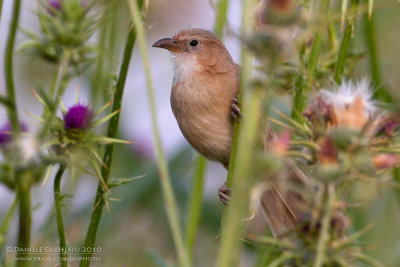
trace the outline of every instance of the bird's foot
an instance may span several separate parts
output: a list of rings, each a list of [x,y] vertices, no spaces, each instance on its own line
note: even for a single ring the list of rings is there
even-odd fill
[[[223,186],[221,186],[218,190],[218,195],[222,203],[227,204],[230,202],[230,197],[229,195],[231,191],[227,186],[226,188],[226,181]]]
[[[232,101],[231,106],[231,115],[234,121],[241,117],[242,115],[240,111],[240,107],[239,109],[240,104],[236,98],[235,97]]]

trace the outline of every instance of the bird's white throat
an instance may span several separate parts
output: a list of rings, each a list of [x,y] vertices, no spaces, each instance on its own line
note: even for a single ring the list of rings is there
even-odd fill
[[[188,82],[192,80],[196,73],[200,70],[200,66],[195,55],[187,53],[180,53],[178,54],[172,54],[172,59],[174,67],[175,78],[174,79],[174,85],[179,82]]]

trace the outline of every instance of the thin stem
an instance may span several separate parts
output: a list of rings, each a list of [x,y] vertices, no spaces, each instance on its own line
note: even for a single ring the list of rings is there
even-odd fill
[[[240,238],[243,225],[243,219],[246,215],[248,207],[249,193],[252,182],[252,180],[249,176],[250,163],[253,155],[252,150],[254,143],[259,118],[258,113],[261,107],[260,95],[258,90],[245,89],[249,86],[253,71],[252,60],[252,56],[247,46],[242,43],[241,58],[242,66],[241,70],[240,89],[245,115],[240,124],[235,124],[234,137],[232,141],[230,162],[228,173],[227,186],[232,188],[232,195],[230,204],[225,208],[223,216],[221,238],[216,266],[222,267],[235,266],[239,265],[241,253],[241,243]],[[252,0],[242,0],[242,33],[250,34],[252,30],[254,8],[256,3]],[[234,163],[240,162],[239,165]]]
[[[364,14],[364,36],[366,40],[367,45],[370,64],[370,70],[372,78],[373,83],[376,88],[374,96],[375,98],[380,100],[383,102],[389,103],[393,102],[393,101],[389,93],[385,88],[383,82],[379,60],[375,30],[375,16],[373,12],[370,17],[369,19],[367,14]]]
[[[13,12],[5,51],[5,62],[4,60],[6,91],[7,97],[11,105],[6,107],[7,111],[8,118],[14,132],[19,133],[20,127],[18,120],[18,113],[16,107],[15,92],[15,88],[13,76],[13,72],[14,46],[19,17],[20,12],[21,0],[14,0]]]
[[[221,39],[223,35],[223,30],[227,19],[227,15],[229,0],[219,0],[217,4],[217,12],[215,20],[214,28],[214,32],[217,37]]]
[[[337,84],[341,84],[342,77],[344,70],[345,62],[348,54],[350,43],[351,41],[354,24],[352,20],[348,19],[346,27],[341,44],[339,52],[337,61],[334,75],[334,79]],[[351,12],[354,13],[356,9],[358,4],[358,0],[352,0],[351,3]]]
[[[207,160],[203,156],[199,155],[197,158],[193,184],[192,186],[190,203],[189,205],[188,222],[186,230],[186,245],[189,259],[192,259],[193,252],[199,221],[202,209],[202,205],[205,175]]]
[[[23,252],[22,248],[29,248],[30,244],[31,220],[31,212],[30,189],[30,182],[26,178],[28,177],[22,176],[18,177],[18,173],[16,175],[19,179],[17,190],[19,205],[19,214],[18,247],[22,250],[17,253],[17,257],[29,258],[29,255]],[[28,266],[30,262],[22,260],[18,262],[19,266]]]
[[[66,240],[63,220],[62,213],[62,198],[60,190],[61,179],[65,169],[65,165],[60,165],[59,169],[55,177],[54,184],[54,196],[55,206],[56,216],[57,226],[59,238],[60,251],[59,253],[61,260],[61,266],[63,267],[67,267],[68,265],[68,260],[67,262],[68,255],[66,251],[67,249],[67,245]]]
[[[128,0],[129,8],[133,22],[136,28],[138,35],[139,48],[140,50],[146,77],[148,97],[150,104],[153,131],[154,145],[158,167],[166,210],[167,216],[176,248],[180,266],[191,266],[182,236],[178,210],[169,175],[167,163],[163,151],[159,133],[156,107],[154,91],[152,81],[149,61],[148,57],[147,44],[142,20],[139,9],[135,1]]]
[[[337,84],[341,84],[342,77],[344,70],[344,66],[346,58],[348,53],[352,30],[352,24],[348,23],[346,27],[342,41],[339,52],[334,75],[334,80]]]
[[[42,118],[43,117],[45,122],[40,131],[39,135],[39,139],[42,140],[47,133],[53,119],[56,115],[56,111],[58,107],[59,103],[59,99],[63,94],[68,84],[68,79],[65,78],[67,75],[70,62],[71,58],[71,51],[67,50],[64,50],[60,60],[54,80],[54,81],[50,89],[50,93],[52,100],[52,105],[50,106],[50,110],[44,109]]]
[[[309,85],[312,81],[314,77],[318,61],[321,48],[322,40],[322,34],[321,30],[318,30],[315,35],[313,40],[307,67],[308,69],[307,82]],[[319,2],[318,14],[322,15],[322,16],[326,17],[327,15],[329,4],[329,0],[323,0]]]
[[[307,67],[308,71],[307,78],[307,83],[309,86],[314,78],[314,77],[319,57],[322,43],[322,31],[318,30],[315,35],[313,40],[309,58]],[[319,2],[318,13],[320,15],[324,17],[324,18],[327,16],[329,4],[329,0],[323,0]]]
[[[302,121],[301,115],[305,107],[306,103],[306,94],[310,91],[312,87],[311,85],[316,71],[322,43],[322,34],[321,30],[318,30],[315,35],[312,44],[311,49],[306,68],[307,70],[307,76],[308,77],[304,78],[302,73],[299,73],[295,84],[295,93],[292,111],[292,117],[298,121]],[[319,3],[318,14],[323,14],[324,17],[326,17],[329,5],[329,0],[321,0]]]
[[[111,113],[121,109],[122,98],[124,90],[125,84],[133,49],[136,39],[136,30],[132,27],[129,32],[125,46],[122,65],[121,64],[119,76],[113,98],[114,98],[112,110]],[[104,190],[101,181],[99,181],[90,223],[87,232],[84,247],[94,247],[96,236],[102,213],[104,202]],[[110,170],[113,156],[113,143],[106,145],[103,161],[107,167],[103,166],[101,172],[105,183],[107,183],[110,174]],[[111,118],[108,128],[107,137],[115,138],[118,128],[120,112]],[[86,255],[79,265],[82,267],[89,266],[90,262],[87,258],[92,255]],[[138,4],[141,9],[144,0],[139,0]]]
[[[96,101],[100,92],[102,91],[104,83],[104,74],[103,70],[104,66],[104,56],[102,53],[98,53],[96,60],[96,65],[94,74],[92,78],[91,91],[91,99],[92,99]],[[101,26],[100,30],[98,46],[100,50],[101,51],[102,51],[106,50],[106,46],[107,36],[109,27],[109,18],[106,19]]]
[[[316,255],[313,267],[319,267],[323,266],[324,262],[326,249],[329,236],[331,222],[331,218],[332,208],[335,197],[335,191],[334,184],[330,183],[326,186],[326,190],[325,193],[327,197],[325,208],[325,213],[323,218],[322,219],[322,227],[319,236],[316,251]]]
[[[3,249],[4,244],[5,240],[5,236],[9,228],[10,223],[11,219],[16,207],[16,205],[18,201],[18,194],[15,194],[15,198],[11,206],[6,215],[2,224],[0,228],[0,251],[4,250]]]
[[[294,87],[295,94],[293,102],[292,111],[291,117],[297,121],[300,122],[304,119],[301,115],[302,112],[305,108],[306,100],[306,96],[303,92],[303,91],[305,87],[305,81],[302,73],[299,73],[296,81]]]

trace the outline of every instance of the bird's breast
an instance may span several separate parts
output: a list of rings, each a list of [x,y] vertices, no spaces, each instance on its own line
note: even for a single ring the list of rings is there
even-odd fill
[[[200,153],[209,159],[221,162],[226,166],[228,166],[233,129],[233,123],[230,114],[230,104],[234,96],[229,93],[225,93],[217,88],[210,88],[216,85],[204,80],[185,81],[179,80],[175,76],[171,96],[171,103],[172,109],[182,133],[191,145]]]

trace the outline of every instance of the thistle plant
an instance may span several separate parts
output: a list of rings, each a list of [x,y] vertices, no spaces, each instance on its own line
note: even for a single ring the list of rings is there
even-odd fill
[[[130,182],[136,178],[114,179],[107,182],[108,174],[104,178],[104,170],[109,171],[112,156],[109,151],[111,143],[132,143],[115,138],[119,121],[114,119],[119,116],[123,85],[119,84],[113,99],[97,110],[88,105],[77,102],[67,108],[61,100],[69,82],[74,76],[84,70],[92,61],[90,57],[97,47],[87,42],[96,29],[102,6],[94,4],[94,1],[39,1],[37,16],[40,22],[41,32],[37,34],[24,29],[24,33],[31,39],[20,46],[20,50],[31,52],[32,56],[39,57],[53,64],[57,64],[57,70],[54,74],[54,78],[49,88],[40,87],[32,92],[43,107],[43,114],[39,116],[31,112],[26,112],[39,122],[38,132],[28,132],[27,124],[18,122],[18,111],[15,101],[11,57],[6,62],[8,74],[7,95],[2,102],[9,110],[9,122],[2,127],[0,135],[2,152],[5,160],[1,164],[1,182],[16,191],[17,197],[9,212],[1,230],[1,247],[6,243],[5,236],[13,212],[18,202],[20,212],[19,221],[18,246],[21,252],[17,252],[18,256],[25,256],[14,263],[18,266],[29,266],[29,253],[24,253],[22,249],[30,248],[31,212],[30,190],[33,185],[40,182],[43,184],[47,182],[55,165],[60,165],[54,180],[54,196],[57,226],[60,242],[60,262],[63,267],[68,265],[68,244],[64,226],[63,213],[63,201],[65,197],[62,193],[61,180],[66,169],[71,168],[71,179],[75,180],[79,171],[98,177],[101,191],[96,198],[96,206],[105,206],[110,210],[108,195],[110,188]],[[12,55],[20,5],[20,0],[14,4],[14,15],[10,32],[9,44],[6,53]],[[95,127],[110,120],[112,132],[105,136],[96,132]],[[107,146],[105,162],[100,158],[103,146]],[[112,112],[108,110],[114,100],[118,102],[112,108]],[[100,113],[108,113],[101,118]],[[133,45],[132,40],[127,41]],[[56,115],[60,112],[61,116]]]

